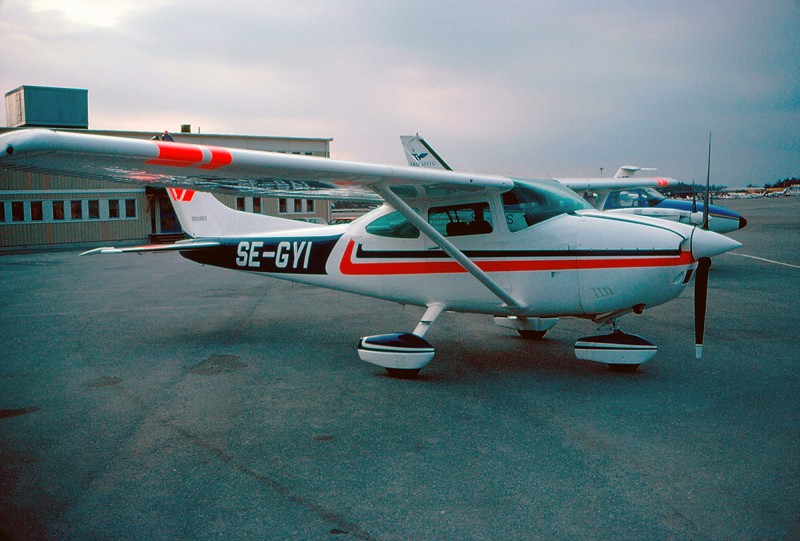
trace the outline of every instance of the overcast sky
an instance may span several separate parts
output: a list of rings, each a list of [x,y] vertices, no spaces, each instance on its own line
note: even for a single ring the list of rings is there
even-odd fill
[[[218,0],[0,0],[0,89],[4,93],[23,85],[88,88],[90,129],[177,131],[185,122],[205,133],[331,137],[333,158],[392,164],[406,163],[397,136],[419,132],[457,169],[524,176],[599,176],[601,166],[611,176],[621,164],[657,167],[660,175],[705,182],[708,135],[712,133],[712,182],[729,186],[769,182],[800,175],[800,0],[575,1],[392,1],[270,0],[222,2]]]

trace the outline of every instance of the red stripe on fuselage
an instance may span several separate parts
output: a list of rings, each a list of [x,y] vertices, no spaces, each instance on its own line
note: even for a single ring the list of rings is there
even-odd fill
[[[504,272],[547,271],[649,267],[664,267],[688,265],[694,261],[690,251],[685,251],[676,256],[628,257],[594,257],[547,259],[522,259],[479,261],[474,261],[479,268],[486,272]],[[356,242],[349,240],[340,263],[340,272],[344,275],[397,275],[462,273],[467,271],[455,260],[437,261],[356,262],[352,259]]]

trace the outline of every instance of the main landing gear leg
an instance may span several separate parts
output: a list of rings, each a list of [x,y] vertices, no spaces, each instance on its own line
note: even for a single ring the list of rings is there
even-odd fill
[[[385,368],[389,376],[404,379],[410,379],[416,377],[421,369],[425,367],[434,357],[434,347],[422,338],[444,309],[442,304],[433,304],[428,307],[413,333],[401,332],[370,336],[362,338],[359,343],[358,350],[359,356],[362,360]]]
[[[620,372],[635,372],[640,364],[646,363],[654,357],[658,349],[654,344],[639,336],[622,332],[618,327],[617,320],[611,320],[611,334],[592,336],[579,339],[574,346],[575,354],[578,359],[607,364],[610,370]]]

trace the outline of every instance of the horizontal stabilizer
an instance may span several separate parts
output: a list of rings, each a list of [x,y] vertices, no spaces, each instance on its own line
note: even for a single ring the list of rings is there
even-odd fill
[[[127,247],[120,248],[110,247],[103,247],[97,248],[81,253],[81,256],[88,255],[107,254],[130,253],[166,252],[173,251],[192,251],[211,248],[220,246],[221,242],[211,241],[182,241],[172,244],[155,244]]]

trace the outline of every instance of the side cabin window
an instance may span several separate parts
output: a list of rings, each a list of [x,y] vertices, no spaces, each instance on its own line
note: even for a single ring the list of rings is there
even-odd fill
[[[529,183],[517,180],[512,190],[503,194],[504,215],[510,231],[516,232],[561,214],[592,208],[589,204],[574,192],[555,182]]]
[[[366,232],[373,235],[392,238],[408,238],[406,239],[418,238],[420,234],[419,230],[414,226],[399,212],[396,211],[391,213],[381,216],[366,226]]]
[[[493,231],[491,212],[487,202],[474,203],[435,207],[429,208],[428,219],[429,223],[441,234],[446,237],[487,234]]]

